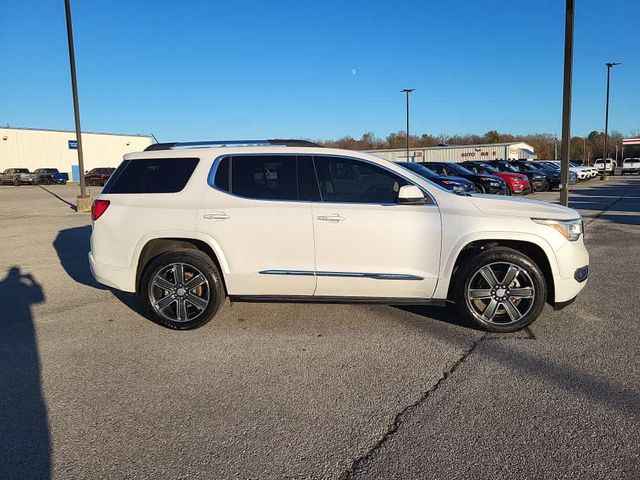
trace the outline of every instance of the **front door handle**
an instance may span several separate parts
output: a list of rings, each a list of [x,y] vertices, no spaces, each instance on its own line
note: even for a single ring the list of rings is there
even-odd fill
[[[219,213],[206,214],[202,217],[207,220],[225,220],[231,217],[227,214],[223,212],[219,212]]]
[[[343,221],[346,219],[338,214],[333,214],[331,215],[326,215],[318,216],[317,219],[323,221],[334,222],[338,222]]]

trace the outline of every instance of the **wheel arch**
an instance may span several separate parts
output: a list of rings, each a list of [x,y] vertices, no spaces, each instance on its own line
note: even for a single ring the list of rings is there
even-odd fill
[[[442,293],[446,293],[446,298],[450,300],[454,296],[452,290],[455,284],[455,276],[464,261],[481,251],[498,246],[511,248],[527,256],[538,265],[544,276],[548,291],[547,302],[551,304],[555,303],[555,286],[554,277],[557,273],[557,267],[555,261],[555,255],[546,242],[538,241],[534,238],[503,238],[499,237],[493,238],[489,237],[471,240],[466,242],[459,247],[446,267],[447,271],[444,277],[448,279],[447,285],[437,289]]]
[[[158,236],[148,239],[140,244],[136,257],[136,276],[135,281],[136,291],[139,292],[140,287],[140,283],[146,267],[152,259],[164,253],[182,249],[192,249],[200,251],[204,253],[214,262],[221,274],[223,284],[226,293],[226,285],[225,274],[228,273],[228,266],[225,258],[218,244],[209,240],[210,239],[172,236]]]

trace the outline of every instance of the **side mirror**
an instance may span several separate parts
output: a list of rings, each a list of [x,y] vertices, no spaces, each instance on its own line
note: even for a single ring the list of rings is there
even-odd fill
[[[412,204],[417,205],[426,204],[428,200],[421,189],[414,185],[405,185],[400,188],[398,194],[398,204]]]

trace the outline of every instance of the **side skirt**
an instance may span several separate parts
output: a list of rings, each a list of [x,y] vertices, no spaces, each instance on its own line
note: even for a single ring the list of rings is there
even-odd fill
[[[356,303],[373,304],[400,305],[418,305],[445,306],[448,301],[440,299],[406,298],[384,297],[356,297],[324,296],[302,296],[252,295],[233,295],[228,298],[233,302],[275,303],[313,303],[336,304],[352,304]]]

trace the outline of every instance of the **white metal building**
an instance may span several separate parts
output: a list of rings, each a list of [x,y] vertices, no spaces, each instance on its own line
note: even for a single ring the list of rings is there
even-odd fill
[[[77,150],[77,144],[75,132],[67,131],[24,128],[0,127],[0,171],[15,167],[27,168],[31,171],[43,167],[57,168],[62,172],[67,172],[71,180],[78,181],[79,177]],[[144,135],[125,135],[106,133],[82,133],[85,171],[98,167],[117,167],[122,160],[124,154],[143,150],[152,143],[152,137]]]
[[[483,144],[475,145],[447,146],[412,148],[409,151],[409,157],[408,161],[421,162],[428,161],[455,162],[475,160],[516,159],[528,159],[533,160],[537,157],[532,146],[523,142],[508,143]],[[384,150],[372,150],[367,152],[392,161],[407,161],[406,149],[388,149]]]

